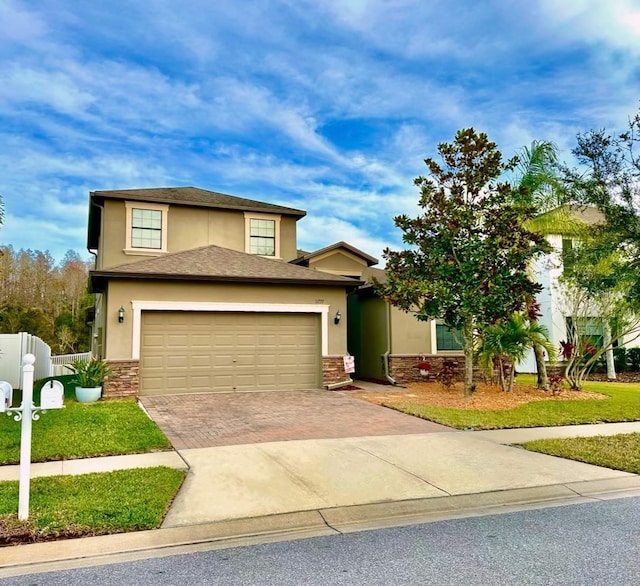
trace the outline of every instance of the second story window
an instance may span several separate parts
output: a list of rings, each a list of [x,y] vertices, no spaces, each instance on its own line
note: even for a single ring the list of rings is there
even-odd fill
[[[131,247],[136,248],[162,249],[162,212],[158,210],[142,209],[132,208]]]
[[[167,247],[168,205],[142,202],[125,202],[126,218],[126,231],[125,254],[146,255],[154,256],[168,251]]]
[[[250,219],[250,252],[253,254],[268,256],[275,256],[275,221],[263,219]]]
[[[280,215],[245,212],[245,252],[256,255],[271,257],[276,258],[280,258],[280,235],[281,219]]]

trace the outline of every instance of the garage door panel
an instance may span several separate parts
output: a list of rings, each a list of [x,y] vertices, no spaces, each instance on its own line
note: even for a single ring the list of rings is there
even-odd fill
[[[301,389],[318,387],[320,378],[320,320],[318,314],[288,314],[201,312],[173,312],[151,311],[142,313],[141,358],[141,394],[161,394],[191,392]]]

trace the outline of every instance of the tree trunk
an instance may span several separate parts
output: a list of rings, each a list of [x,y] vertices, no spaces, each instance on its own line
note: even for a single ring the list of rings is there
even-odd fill
[[[502,357],[501,355],[498,359],[498,369],[499,367],[498,375],[500,386],[502,391],[506,393],[507,390],[504,377],[504,362]]]
[[[537,379],[537,387],[546,391],[549,390],[548,378],[544,356],[544,350],[542,346],[538,344],[534,344],[533,347],[535,358],[536,363]]]
[[[515,363],[512,359],[511,363],[509,377],[509,383],[508,392],[512,393],[513,391],[514,384],[515,378]]]
[[[472,316],[465,319],[463,330],[464,354],[465,363],[464,368],[464,397],[470,397],[474,391],[473,376],[473,369],[474,351],[473,345],[474,323]]]
[[[611,328],[609,322],[605,319],[603,319],[603,345],[606,350],[605,354],[607,371],[607,378],[610,380],[616,380],[616,375],[614,359]]]

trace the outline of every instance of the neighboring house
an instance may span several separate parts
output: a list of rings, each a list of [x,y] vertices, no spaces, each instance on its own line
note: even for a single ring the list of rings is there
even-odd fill
[[[545,214],[551,227],[547,230],[546,238],[553,248],[552,252],[536,260],[533,271],[535,280],[542,285],[543,289],[537,296],[542,315],[538,321],[549,329],[549,338],[556,348],[560,349],[560,342],[569,340],[568,328],[572,328],[574,319],[580,323],[575,324],[581,335],[589,337],[596,346],[603,345],[603,324],[597,309],[580,308],[579,315],[572,315],[572,302],[567,299],[559,282],[564,266],[563,259],[568,250],[572,248],[576,240],[570,225],[563,227],[566,216],[558,217],[556,209]],[[568,208],[570,218],[588,226],[603,223],[603,216],[596,208],[572,206]],[[518,372],[536,373],[535,358],[531,350],[524,361],[517,366]],[[639,340],[635,339],[635,335],[623,336],[615,345],[633,347],[638,345]]]
[[[96,267],[90,274],[92,289],[96,296],[96,309],[93,327],[93,353],[108,360],[114,372],[105,385],[105,396],[168,394],[186,392],[301,389],[328,387],[351,382],[344,370],[343,357],[347,352],[347,321],[335,318],[347,315],[347,294],[360,284],[360,280],[290,263],[297,259],[296,224],[306,212],[190,187],[101,191],[90,193],[88,249],[96,255]]]

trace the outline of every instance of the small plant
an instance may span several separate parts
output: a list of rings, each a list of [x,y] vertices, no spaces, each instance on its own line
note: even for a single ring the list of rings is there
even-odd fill
[[[457,372],[457,362],[450,360],[444,360],[441,369],[436,376],[443,388],[447,389],[453,386]]]
[[[567,361],[571,359],[573,355],[573,352],[575,347],[573,343],[569,341],[560,341],[561,348],[560,349],[560,353],[563,360]]]
[[[101,386],[104,379],[112,372],[108,365],[102,360],[92,357],[88,360],[84,359],[76,359],[69,365],[64,366],[71,371],[74,375],[71,382],[81,387],[91,388]]]
[[[560,375],[553,375],[548,378],[549,388],[553,396],[560,394],[563,389],[564,385],[564,380],[565,382],[564,376]]]

